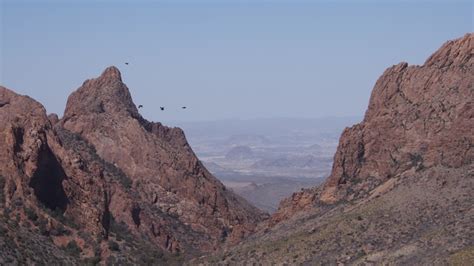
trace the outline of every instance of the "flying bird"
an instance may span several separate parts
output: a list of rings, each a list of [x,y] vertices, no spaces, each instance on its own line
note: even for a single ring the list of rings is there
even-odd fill
[[[127,65],[129,65],[129,63],[127,62],[124,63]]]
[[[183,105],[182,109],[186,109],[188,107],[184,106]]]
[[[164,107],[160,107],[161,111],[164,111],[165,108]]]
[[[143,108],[143,105],[139,105],[138,108]]]

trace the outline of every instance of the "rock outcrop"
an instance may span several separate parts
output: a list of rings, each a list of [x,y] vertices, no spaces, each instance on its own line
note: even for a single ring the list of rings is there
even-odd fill
[[[92,166],[89,168],[79,164],[80,160],[76,153],[68,150],[63,147],[61,139],[55,133],[42,105],[27,96],[21,96],[3,87],[0,87],[0,100],[6,104],[0,107],[0,117],[1,131],[0,146],[2,150],[0,157],[1,164],[0,175],[6,178],[5,189],[5,207],[14,207],[16,201],[35,209],[43,207],[74,218],[76,223],[85,227],[93,234],[104,233],[100,218],[104,212],[104,206],[98,205],[89,200],[99,194],[102,199],[104,183],[99,174]]]
[[[109,66],[99,78],[87,81],[69,97],[65,113],[61,120],[54,114],[47,115],[43,106],[29,97],[20,95],[0,86],[0,164],[2,215],[9,225],[10,217],[16,216],[14,227],[35,226],[54,246],[81,250],[80,257],[102,259],[112,257],[123,263],[150,263],[153,254],[165,254],[156,256],[162,263],[166,261],[166,254],[183,254],[190,256],[213,250],[224,244],[233,244],[253,231],[255,225],[267,216],[224,187],[219,181],[206,170],[190,148],[181,129],[166,127],[159,123],[150,122],[141,117],[117,68]],[[12,230],[7,235],[14,239],[18,236]],[[120,255],[111,255],[113,251],[121,250]],[[33,256],[24,262],[35,262]]]
[[[88,263],[123,264],[182,264],[185,259],[224,247],[210,257],[201,257],[190,263],[255,264],[392,264],[463,264],[472,262],[474,248],[474,198],[474,134],[474,87],[474,34],[467,34],[462,38],[446,43],[421,66],[412,66],[402,63],[387,69],[375,85],[364,120],[342,133],[331,174],[324,185],[297,193],[282,202],[279,209],[267,223],[261,223],[255,234],[236,247],[231,245],[251,233],[266,216],[231,192],[206,170],[194,154],[181,130],[145,120],[139,113],[117,68],[109,67],[97,78],[87,81],[69,97],[65,113],[61,119],[55,114],[46,115],[46,110],[36,101],[0,86],[0,241],[0,264],[55,264],[59,261],[68,264]]]
[[[51,235],[52,239],[59,235],[63,228],[86,228],[88,233],[92,235],[104,235],[105,230],[101,219],[106,211],[106,204],[99,204],[103,198],[105,182],[98,172],[99,167],[92,162],[88,168],[77,163],[81,160],[75,152],[65,149],[60,139],[55,133],[42,105],[28,97],[19,95],[3,87],[0,87],[0,100],[3,104],[0,108],[0,148],[2,152],[0,156],[0,176],[3,180],[1,190],[3,206],[1,214],[8,224],[13,222],[14,231],[5,234],[6,239],[15,239],[23,229],[18,229],[18,225],[25,229],[31,227],[30,223],[34,223],[44,235]],[[35,256],[30,257],[23,254],[25,262],[34,262]],[[40,262],[54,261],[55,257],[51,255]],[[17,238],[16,242],[24,242]],[[15,247],[16,252],[21,248]]]
[[[126,176],[130,178],[130,189],[139,196],[125,205],[121,193],[110,193],[110,210],[116,218],[152,237],[162,234],[158,230],[163,227],[157,222],[147,208],[154,208],[168,215],[177,217],[176,223],[180,223],[185,231],[201,235],[191,247],[202,250],[211,250],[224,241],[235,242],[253,230],[254,225],[263,218],[263,214],[226,189],[223,185],[204,168],[191,149],[181,128],[169,128],[159,123],[149,122],[141,116],[132,100],[128,89],[122,81],[119,69],[110,66],[98,78],[87,81],[69,97],[65,113],[58,126],[70,132],[77,134],[94,147],[99,157],[122,170]],[[176,246],[172,246],[165,237],[160,244],[172,250],[179,249],[179,245],[189,245],[188,241],[179,240],[176,234],[170,234],[169,238],[175,238]],[[135,220],[130,213],[136,210]]]
[[[331,174],[323,185],[296,193],[281,203],[279,209],[267,223],[263,223],[257,232],[238,246],[216,253],[210,258],[199,259],[196,263],[210,261],[225,265],[237,262],[242,264],[343,265],[471,265],[474,257],[474,177],[474,102],[474,34],[468,34],[461,38],[446,43],[421,66],[412,66],[402,63],[387,69],[377,82],[372,93],[368,109],[362,122],[345,130],[340,139]]]
[[[467,34],[463,37],[446,43],[421,66],[410,66],[406,63],[401,63],[387,69],[375,84],[365,116],[362,122],[343,131],[334,160],[332,172],[322,188],[311,189],[296,193],[290,198],[282,202],[280,209],[273,218],[276,222],[291,216],[292,214],[315,204],[331,204],[366,197],[379,186],[393,178],[437,166],[456,168],[471,164],[474,157],[474,135],[471,131],[474,127],[474,70],[473,66],[474,34]]]

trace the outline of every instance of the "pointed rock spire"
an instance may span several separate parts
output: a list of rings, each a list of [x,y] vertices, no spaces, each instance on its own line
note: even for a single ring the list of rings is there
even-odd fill
[[[66,120],[73,116],[106,113],[113,113],[119,115],[131,115],[138,118],[138,111],[133,101],[128,88],[122,81],[120,72],[117,67],[111,66],[106,68],[98,78],[88,80],[78,89],[70,95],[68,99],[64,116]]]
[[[117,79],[120,81],[122,81],[121,76],[121,74],[118,68],[114,66],[109,66],[103,71],[100,77],[101,78],[113,79]]]
[[[457,66],[469,68],[474,64],[474,59],[472,55],[474,54],[474,33],[466,33],[463,37],[453,40],[448,41],[442,45],[443,46],[439,49],[426,60],[425,66],[436,66],[440,68],[447,67],[453,67]]]

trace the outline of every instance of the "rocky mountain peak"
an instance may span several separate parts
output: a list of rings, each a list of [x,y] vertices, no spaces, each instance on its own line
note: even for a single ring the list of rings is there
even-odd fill
[[[85,81],[81,87],[70,95],[67,102],[65,113],[65,118],[68,119],[80,115],[91,114],[100,116],[105,114],[126,115],[139,116],[138,111],[132,99],[129,89],[122,81],[120,72],[117,67],[112,66],[105,69],[99,77]]]
[[[58,228],[65,227],[69,230],[85,232],[91,236],[75,236],[74,243],[87,243],[80,247],[86,250],[97,239],[98,245],[104,240],[116,239],[119,234],[129,243],[142,243],[142,247],[148,248],[147,256],[154,252],[197,254],[215,249],[225,243],[234,243],[249,234],[266,215],[230,191],[205,168],[196,156],[187,142],[182,130],[147,121],[138,112],[128,88],[122,81],[120,71],[115,67],[109,67],[98,77],[87,81],[69,96],[64,116],[60,119],[56,114],[46,115],[46,111],[41,104],[26,96],[19,95],[0,86],[0,151],[0,201],[18,217],[32,217],[42,224],[41,229],[44,234],[57,234]],[[103,253],[96,256],[109,256],[106,246],[102,245]],[[129,254],[137,265],[140,256]],[[54,241],[62,237],[51,236]],[[26,218],[21,224],[29,224]],[[73,235],[67,241],[72,242]]]
[[[122,83],[121,74],[118,68],[114,66],[109,66],[103,71],[100,77],[102,79],[113,79],[118,80]]]
[[[134,205],[141,209],[141,228],[150,234],[153,226],[153,215],[146,210],[153,208],[169,215],[178,217],[175,222],[184,226],[189,226],[193,234],[203,236],[194,238],[191,243],[184,235],[177,237],[173,245],[167,246],[165,238],[161,244],[171,251],[181,249],[183,245],[190,245],[193,249],[208,250],[213,248],[221,241],[235,241],[251,231],[257,222],[265,215],[229,191],[211,174],[207,171],[191,149],[181,129],[166,127],[160,123],[148,121],[141,116],[132,100],[129,90],[120,78],[120,73],[116,67],[109,67],[97,78],[87,81],[69,97],[65,113],[58,126],[78,135],[92,145],[100,158],[121,170],[131,181],[130,185],[139,196]],[[115,217],[133,225],[127,212],[123,213],[124,206],[121,202],[122,195],[112,195],[110,210]],[[200,242],[207,237],[213,239],[204,244]]]
[[[468,67],[468,64],[472,64],[472,58],[474,51],[474,34],[468,33],[461,38],[454,40],[447,41],[442,47],[427,59],[424,65],[427,66],[435,66],[440,68],[452,66],[453,67]]]
[[[474,72],[473,43],[474,34],[467,34],[461,38],[447,42],[421,66],[410,66],[405,62],[389,67],[377,81],[372,92],[367,111],[362,122],[344,130],[340,139],[331,174],[322,187],[296,193],[289,199],[283,201],[279,211],[274,216],[276,220],[291,216],[295,212],[318,203],[327,204],[353,200],[370,196],[379,187],[387,186],[396,179],[435,167],[459,168],[470,164],[474,159],[473,143],[474,113],[473,103],[474,95]]]
[[[474,139],[469,132],[474,126],[472,118],[473,114],[472,103],[474,96],[474,78],[473,74],[474,60],[472,56],[474,47],[473,34],[468,34],[463,37],[447,42],[430,57],[423,66],[410,66],[406,63],[401,63],[386,70],[375,84],[364,120],[359,124],[345,130],[341,137],[332,172],[325,185],[320,199],[327,202],[333,202],[347,197],[351,198],[362,195],[391,178],[412,171],[418,171],[439,165],[450,167],[460,167],[473,161],[474,154],[471,148]]]

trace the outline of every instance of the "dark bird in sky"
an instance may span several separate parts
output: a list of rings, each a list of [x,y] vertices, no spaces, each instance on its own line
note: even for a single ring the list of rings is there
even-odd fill
[[[143,105],[139,105],[138,108],[143,108]]]
[[[160,107],[161,111],[164,111],[165,108],[164,107]]]
[[[129,65],[129,63],[127,62],[124,63],[127,65]]]
[[[183,105],[182,109],[186,109],[188,107],[184,106]]]

